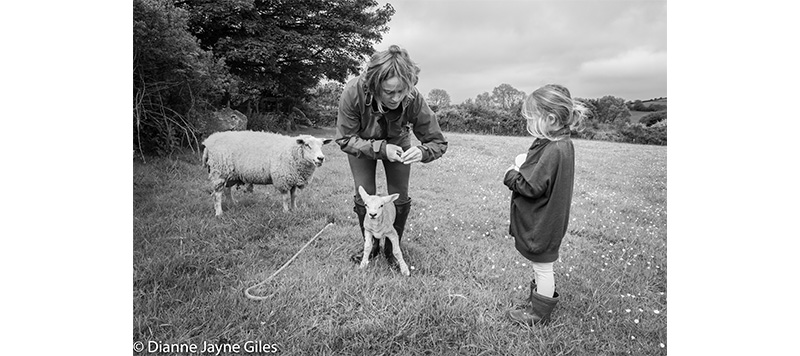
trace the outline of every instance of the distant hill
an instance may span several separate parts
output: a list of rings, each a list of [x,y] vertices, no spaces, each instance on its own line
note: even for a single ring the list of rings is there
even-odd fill
[[[638,122],[643,117],[655,111],[640,111],[630,110],[631,115],[630,122],[634,123]],[[642,100],[642,104],[648,107],[652,105],[662,105],[667,106],[667,98],[661,98],[646,100]]]
[[[661,98],[659,99],[643,101],[641,102],[646,105],[658,104],[663,105],[667,105],[667,98]]]

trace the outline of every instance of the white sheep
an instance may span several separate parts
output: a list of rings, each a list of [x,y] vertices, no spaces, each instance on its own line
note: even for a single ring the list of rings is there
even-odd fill
[[[405,262],[402,255],[398,233],[393,226],[396,214],[396,209],[393,202],[400,196],[397,193],[386,196],[369,195],[362,186],[359,186],[358,191],[364,202],[366,209],[366,214],[363,225],[364,227],[364,250],[360,268],[365,268],[369,262],[369,255],[373,245],[373,238],[379,239],[380,247],[382,251],[385,244],[385,238],[388,238],[392,244],[392,252],[400,268],[402,274],[406,276],[410,275],[409,268]]]
[[[216,217],[222,215],[222,197],[223,191],[228,202],[235,203],[231,195],[230,187],[235,185],[272,184],[282,195],[284,212],[296,208],[296,189],[303,188],[311,182],[315,169],[321,166],[325,157],[322,151],[322,145],[330,143],[333,139],[321,139],[308,135],[290,137],[274,133],[247,131],[225,131],[214,133],[204,140],[203,164],[208,170],[210,179],[213,185],[213,194]]]

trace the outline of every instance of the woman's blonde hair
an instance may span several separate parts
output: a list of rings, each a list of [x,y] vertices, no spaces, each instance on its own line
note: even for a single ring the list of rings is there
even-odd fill
[[[549,84],[537,89],[525,98],[522,107],[522,114],[527,120],[526,130],[535,138],[544,138],[554,141],[563,139],[568,135],[555,135],[555,133],[564,127],[568,127],[572,130],[582,130],[582,122],[590,111],[582,102],[572,99],[568,89],[558,84]]]
[[[366,70],[363,75],[367,89],[371,93],[376,97],[380,92],[382,82],[393,77],[397,77],[401,82],[407,92],[406,96],[413,99],[413,87],[418,83],[418,75],[420,68],[410,58],[406,50],[396,45],[392,45],[386,50],[373,54],[369,62],[367,63]],[[378,105],[379,111],[383,112],[382,106]]]

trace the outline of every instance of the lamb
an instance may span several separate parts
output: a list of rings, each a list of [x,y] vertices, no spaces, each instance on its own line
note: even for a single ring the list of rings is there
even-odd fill
[[[212,183],[215,212],[216,217],[222,215],[222,195],[224,191],[226,200],[235,204],[229,187],[236,185],[273,184],[282,196],[284,212],[296,208],[296,189],[302,189],[311,182],[316,168],[322,165],[325,157],[322,151],[322,146],[331,142],[330,138],[322,139],[307,135],[290,137],[274,133],[249,131],[226,131],[214,133],[204,140],[203,166],[207,168]]]
[[[373,245],[373,237],[379,239],[381,250],[383,250],[385,243],[385,238],[389,238],[392,245],[392,252],[400,268],[402,274],[406,276],[410,275],[409,268],[405,262],[402,255],[398,233],[393,226],[396,214],[396,209],[393,203],[399,196],[397,193],[386,196],[369,195],[362,186],[359,186],[358,191],[362,198],[366,207],[367,215],[364,220],[364,236],[365,240],[363,257],[359,268],[365,268],[369,262],[369,255]]]

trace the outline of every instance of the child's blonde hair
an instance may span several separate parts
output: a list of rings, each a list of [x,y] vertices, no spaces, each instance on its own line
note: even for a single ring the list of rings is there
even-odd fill
[[[402,83],[407,92],[407,97],[413,98],[413,89],[418,81],[418,75],[420,68],[410,58],[408,52],[404,49],[396,45],[392,45],[386,50],[373,54],[366,67],[366,71],[363,75],[368,91],[375,95],[379,93],[381,89],[380,85],[384,81],[393,77],[397,77]],[[378,111],[383,112],[381,105],[378,105]]]
[[[554,141],[564,139],[567,135],[554,136],[556,132],[567,126],[572,130],[578,130],[582,128],[582,122],[590,111],[581,101],[573,100],[568,89],[558,84],[548,84],[537,89],[525,98],[522,107],[522,114],[527,120],[527,131],[536,138],[544,138]]]

